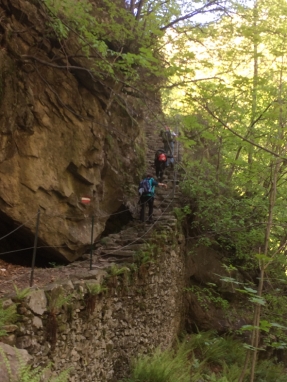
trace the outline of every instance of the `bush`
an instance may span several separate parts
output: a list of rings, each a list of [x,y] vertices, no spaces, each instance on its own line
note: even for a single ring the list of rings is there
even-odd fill
[[[39,367],[32,369],[30,365],[27,365],[21,357],[19,353],[16,352],[18,359],[18,370],[16,376],[12,371],[11,366],[9,360],[1,347],[0,348],[0,352],[4,364],[5,365],[1,364],[1,370],[3,371],[5,367],[8,373],[9,382],[42,382],[44,376],[51,371],[51,364],[44,368],[43,369]],[[50,378],[45,377],[45,382],[68,382],[68,377],[70,370],[66,370],[59,373],[58,376],[52,377],[48,377]]]
[[[185,352],[183,347],[179,347],[178,351],[174,352],[170,350],[162,351],[158,349],[152,354],[139,356],[134,362],[131,376],[123,381],[122,382],[186,382],[190,382],[190,368],[188,365],[187,353]]]

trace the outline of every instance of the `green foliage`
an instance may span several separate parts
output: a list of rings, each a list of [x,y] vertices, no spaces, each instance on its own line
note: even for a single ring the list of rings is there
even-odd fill
[[[72,34],[76,37],[77,41],[86,57],[93,57],[93,67],[92,71],[99,77],[103,78],[107,75],[114,78],[120,73],[124,74],[125,78],[135,82],[139,77],[137,68],[142,67],[154,74],[160,73],[159,66],[159,61],[153,51],[151,44],[151,35],[155,45],[156,38],[162,34],[159,28],[160,19],[154,18],[153,14],[146,14],[145,19],[145,23],[139,22],[132,13],[118,3],[111,1],[103,0],[101,4],[94,7],[89,1],[85,0],[81,1],[69,0],[44,0],[50,17],[50,25],[59,39],[64,39]],[[132,47],[136,41],[137,48]]]
[[[47,373],[51,371],[52,364],[50,364],[44,368],[37,367],[33,369],[30,365],[25,364],[19,353],[17,353],[17,348],[16,351],[18,362],[18,368],[17,377],[12,371],[11,366],[9,360],[1,347],[0,348],[0,354],[5,368],[8,374],[9,382],[39,382],[43,381],[43,376],[45,376],[45,382],[67,382],[69,375],[70,371],[69,369],[61,372],[55,377],[46,377]]]
[[[136,273],[138,270],[138,265],[135,263],[131,263],[127,265],[130,270],[132,273]]]
[[[201,31],[190,30],[179,38],[180,44],[170,53],[173,69],[177,66],[181,68],[171,73],[174,90],[165,93],[166,100],[172,102],[172,110],[170,102],[165,110],[172,116],[180,113],[183,135],[181,141],[185,148],[185,158],[186,180],[182,185],[192,211],[191,227],[193,236],[200,237],[204,245],[213,245],[227,255],[231,262],[243,264],[245,268],[256,265],[254,254],[264,247],[266,251],[264,262],[268,258],[273,261],[275,256],[281,256],[282,266],[286,266],[286,260],[282,260],[283,250],[277,250],[286,240],[286,165],[286,108],[283,100],[286,98],[286,4],[280,0],[273,2],[257,2],[249,7],[241,7],[237,3],[235,17],[226,17]],[[267,228],[268,219],[273,220]],[[184,73],[185,81],[181,81]],[[180,88],[174,85],[180,83]]]
[[[185,348],[190,351],[195,352],[201,363],[204,362],[205,364],[230,365],[237,363],[239,364],[243,361],[245,352],[243,346],[238,339],[236,340],[230,336],[219,337],[216,332],[211,330],[206,332],[200,332],[196,334],[192,334],[186,337],[184,343]]]
[[[17,313],[16,305],[14,304],[11,305],[6,308],[3,307],[3,302],[4,301],[0,300],[0,337],[5,335],[7,334],[4,328],[5,325],[13,323],[17,321],[17,319],[19,316]]]
[[[264,361],[259,362],[255,374],[255,380],[259,382],[285,382],[286,380],[286,371],[284,371],[284,367],[281,363],[276,364],[271,362],[267,360],[262,360]]]
[[[52,292],[51,294],[47,294],[48,304],[48,311],[54,314],[58,313],[61,308],[65,305],[70,303],[72,299],[72,294],[68,295],[65,295],[62,291],[55,293]]]
[[[104,293],[108,290],[108,288],[101,284],[87,283],[86,285],[87,289],[87,293],[84,295],[84,299],[86,306],[88,314],[89,315],[90,315],[94,312],[96,305],[97,297]]]
[[[134,362],[131,376],[123,381],[128,382],[190,382],[190,367],[188,367],[188,362],[187,353],[183,351],[183,348],[179,348],[176,354],[169,350],[165,351],[158,349],[152,354],[139,356]]]
[[[153,263],[158,259],[165,249],[166,245],[173,245],[173,235],[171,232],[167,233],[166,229],[162,230],[158,229],[158,230],[153,232],[148,243],[147,241],[140,251],[137,251],[134,255],[134,262],[138,269],[141,276],[144,276],[146,272],[149,265]]]
[[[192,286],[184,289],[188,292],[192,292],[195,295],[198,302],[203,310],[208,311],[210,307],[210,305],[214,305],[217,308],[227,311],[229,307],[229,303],[226,299],[222,298],[218,292],[213,288],[203,288],[196,286]]]
[[[48,264],[53,268],[57,268],[61,266],[61,265],[56,262],[49,262]]]
[[[252,324],[244,325],[237,332],[242,334],[247,331],[253,332],[257,330],[260,331],[263,342],[257,350],[266,350],[267,348],[280,349],[287,349],[287,327],[285,326],[287,314],[287,299],[285,295],[282,295],[282,289],[278,287],[286,284],[286,278],[278,279],[274,280],[278,288],[271,287],[268,291],[265,292],[264,296],[259,296],[257,290],[252,286],[237,281],[231,277],[224,277],[220,280],[237,286],[240,285],[240,288],[235,288],[236,291],[244,295],[249,302],[254,306],[259,305],[263,308],[261,314],[261,318],[259,321],[258,326]],[[249,344],[244,344],[245,348],[253,351],[257,349]]]
[[[20,302],[26,298],[31,291],[32,290],[28,287],[23,289],[22,290],[17,287],[16,284],[13,284],[14,289],[16,294],[16,297],[14,299],[15,301]]]
[[[108,269],[108,274],[111,276],[118,276],[125,273],[130,272],[130,269],[126,266],[124,266],[120,267],[115,264],[112,264]]]
[[[240,374],[240,370],[237,364],[243,361],[244,355],[244,349],[239,343],[230,337],[222,338],[218,337],[215,332],[202,332],[204,333],[194,334],[186,337],[184,341],[172,350],[161,351],[159,348],[152,355],[144,355],[140,356],[134,361],[131,376],[123,381],[130,382],[172,382],[177,381],[196,382],[200,379],[207,381],[225,381],[229,382],[233,381],[237,381]],[[217,364],[217,374],[212,371]]]
[[[244,359],[246,350],[241,342],[229,336],[219,337],[215,331],[210,331],[194,334],[186,335],[181,343],[176,346],[172,349],[164,351],[157,349],[153,354],[141,355],[133,361],[130,376],[121,382],[172,382],[176,381],[197,382],[201,380],[205,382],[237,382],[241,373],[241,369]],[[272,360],[259,361],[255,382],[283,382],[285,374],[283,365],[272,362]],[[248,377],[250,370],[248,369],[245,381],[249,381]]]
[[[247,198],[239,193],[231,189],[230,184],[225,183],[224,176],[220,181],[216,174],[216,170],[211,164],[205,163],[194,162],[188,164],[188,175],[187,180],[181,183],[181,188],[183,192],[190,200],[190,204],[189,208],[192,212],[193,219],[191,224],[191,228],[199,237],[198,244],[211,245],[217,245],[223,250],[235,254],[236,258],[241,259],[249,259],[255,244],[259,245],[263,242],[264,234],[262,227],[258,222],[261,221],[264,209],[261,202],[261,210],[253,198]]]
[[[146,243],[143,249],[136,252],[135,256],[134,254],[134,259],[135,263],[139,266],[142,265],[146,265],[154,262],[154,260],[156,245],[154,244]]]
[[[89,294],[95,296],[106,292],[107,290],[107,289],[104,285],[100,284],[96,284],[86,283],[86,286]]]
[[[108,274],[105,281],[108,287],[115,288],[120,284],[120,280],[119,276],[123,275],[122,276],[121,279],[124,280],[123,283],[127,280],[131,271],[131,269],[127,266],[119,266],[115,264],[112,264],[107,270]]]
[[[54,350],[56,345],[58,328],[59,326],[57,316],[59,313],[61,308],[65,305],[69,304],[71,302],[73,295],[64,295],[63,290],[55,289],[49,294],[47,294],[48,304],[46,331],[47,340],[51,343],[51,349]]]
[[[184,221],[186,217],[190,215],[192,211],[189,205],[187,205],[181,208],[177,208],[179,207],[174,208],[174,211],[178,221],[181,223]]]
[[[26,288],[22,290],[18,289],[16,285],[14,284],[13,284],[16,294],[17,295],[13,297],[13,301],[16,303],[10,305],[6,307],[3,307],[4,300],[0,300],[0,337],[5,335],[7,334],[5,330],[3,328],[5,325],[10,324],[16,322],[19,317],[19,315],[17,312],[17,306],[21,301],[25,299],[30,292],[31,290],[30,288]]]
[[[280,288],[277,280],[277,288],[271,289],[264,294],[264,299],[266,303],[264,306],[264,309],[262,313],[262,318],[260,322],[260,329],[264,324],[265,330],[269,335],[265,334],[264,339],[264,347],[269,346],[273,348],[284,349],[286,348],[287,340],[286,320],[287,314],[287,298],[284,291],[285,288],[281,286]]]

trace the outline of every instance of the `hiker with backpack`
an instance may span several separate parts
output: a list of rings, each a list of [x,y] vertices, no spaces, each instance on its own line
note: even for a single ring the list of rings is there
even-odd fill
[[[148,214],[148,223],[152,223],[153,211],[154,203],[155,187],[160,186],[167,188],[167,185],[163,183],[158,182],[153,178],[151,174],[147,174],[145,178],[140,182],[139,187],[140,203],[141,207],[140,214],[140,219],[143,223],[145,220],[145,207],[147,203],[149,207]]]
[[[166,168],[167,162],[167,155],[165,151],[161,149],[160,149],[156,151],[155,155],[154,164],[156,172],[156,175],[160,182],[162,182],[165,168]]]
[[[164,146],[164,150],[170,159],[167,160],[166,167],[170,166],[169,165],[169,164],[173,165],[174,163],[174,157],[173,159],[174,151],[174,144],[175,138],[177,135],[173,131],[172,132],[168,126],[165,126],[165,129],[160,131],[160,136],[162,139]]]

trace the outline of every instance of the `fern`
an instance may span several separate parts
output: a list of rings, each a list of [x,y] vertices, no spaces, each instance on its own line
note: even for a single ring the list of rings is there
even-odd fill
[[[86,286],[89,294],[92,295],[98,295],[107,291],[107,288],[100,284],[88,284],[87,282]]]
[[[30,287],[29,287],[22,289],[22,290],[17,287],[16,284],[13,283],[13,286],[16,294],[16,298],[13,299],[16,300],[18,302],[22,301],[30,292]]]
[[[51,371],[52,364],[47,365],[44,369],[38,367],[34,369],[29,365],[27,365],[16,349],[16,353],[18,360],[18,368],[17,375],[13,375],[11,366],[10,362],[2,348],[0,346],[0,354],[2,358],[2,362],[1,367],[2,371],[3,363],[6,368],[7,374],[8,372],[9,382],[39,382],[43,381],[43,376],[47,371]],[[50,377],[49,379],[45,379],[45,382],[67,382],[70,370],[68,369],[61,372],[55,377]]]
[[[63,306],[70,303],[72,299],[73,295],[71,294],[65,296],[62,291],[60,293],[56,295],[52,293],[51,295],[47,295],[48,303],[48,311],[50,312],[57,313],[62,307]]]
[[[0,300],[0,337],[5,335],[7,334],[4,328],[3,328],[6,324],[15,322],[17,319],[18,315],[16,311],[16,305],[14,304],[6,308],[3,307],[3,301]]]
[[[131,270],[127,267],[118,267],[117,265],[113,264],[112,264],[108,271],[111,276],[117,276],[130,271]]]

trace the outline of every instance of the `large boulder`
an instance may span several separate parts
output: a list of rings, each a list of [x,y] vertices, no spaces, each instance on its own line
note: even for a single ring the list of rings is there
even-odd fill
[[[0,3],[1,24],[0,31],[0,174],[1,178],[0,197],[0,237],[5,236],[13,231],[1,244],[0,252],[16,249],[29,248],[33,245],[38,209],[40,213],[39,236],[38,248],[43,255],[57,257],[70,261],[74,260],[83,254],[90,245],[92,225],[91,215],[94,215],[93,238],[96,240],[104,230],[106,222],[110,215],[124,205],[128,194],[134,193],[133,185],[138,183],[138,169],[144,164],[137,154],[137,147],[142,146],[140,123],[135,124],[135,115],[131,116],[129,110],[111,97],[112,81],[106,87],[103,81],[97,81],[92,73],[88,73],[92,66],[90,61],[73,58],[73,63],[66,63],[52,38],[47,37],[47,21],[35,2],[7,0]],[[79,48],[76,44],[68,43],[65,47],[67,55],[74,56]],[[81,196],[91,197],[90,205],[81,204]],[[69,65],[79,69],[68,70]],[[129,99],[128,106],[134,101]]]

